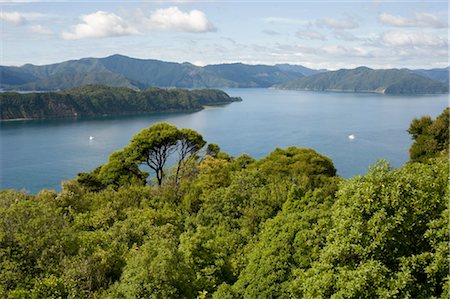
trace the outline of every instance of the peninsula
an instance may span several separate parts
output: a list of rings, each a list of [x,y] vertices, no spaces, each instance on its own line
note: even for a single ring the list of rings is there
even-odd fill
[[[160,112],[195,111],[202,110],[204,105],[221,105],[242,100],[237,97],[231,97],[223,91],[211,89],[196,90],[151,88],[140,91],[122,87],[112,87],[97,85],[88,85],[59,92],[28,93],[6,92],[0,93],[0,104],[2,108],[0,114],[0,120],[27,119],[47,119],[126,115]]]

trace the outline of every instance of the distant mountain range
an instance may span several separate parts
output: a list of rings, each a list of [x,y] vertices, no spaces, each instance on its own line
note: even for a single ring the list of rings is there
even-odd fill
[[[188,63],[177,63],[146,59],[137,59],[119,55],[113,55],[105,58],[86,58],[47,65],[38,66],[29,64],[19,67],[0,66],[0,87],[4,89],[21,90],[61,90],[89,84],[100,84],[118,87],[126,87],[138,89],[144,89],[150,87],[208,88],[215,87],[268,87],[308,75],[320,72],[300,66],[291,66],[288,70],[285,65],[276,66],[260,65],[248,65],[240,63],[211,65],[201,67]]]
[[[449,83],[449,79],[450,67],[446,67],[448,68],[438,68],[426,70],[424,69],[412,70],[413,73],[432,79],[438,81],[446,83]]]
[[[120,55],[114,55],[104,58],[86,58],[47,65],[38,66],[29,64],[19,67],[0,66],[0,88],[5,90],[36,91],[63,90],[90,84],[95,84],[136,89],[143,89],[151,87],[175,88],[216,88],[239,87],[278,87],[290,89],[398,93],[439,93],[448,91],[448,78],[449,68],[425,70],[392,69],[388,70],[374,70],[364,67],[351,70],[328,71],[311,69],[300,65],[281,64],[271,65],[251,65],[240,63],[208,65],[203,67],[197,66],[187,62],[183,63],[177,63],[148,59],[138,59]]]
[[[428,78],[433,72],[428,70],[428,76],[422,76],[417,74],[413,71],[402,69],[375,70],[365,67],[360,67],[355,69],[343,69],[336,71],[331,71],[318,74],[293,80],[279,86],[279,88],[288,89],[319,91],[356,92],[372,92],[388,94],[426,94],[449,93],[449,84]]]

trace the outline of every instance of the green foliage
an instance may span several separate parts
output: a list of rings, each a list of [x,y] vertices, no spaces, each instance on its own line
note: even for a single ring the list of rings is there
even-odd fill
[[[129,157],[129,153],[123,150],[112,153],[107,164],[103,165],[98,172],[98,178],[103,186],[112,185],[116,187],[123,186],[130,184],[138,184],[142,185],[145,184],[145,179],[148,175],[148,174],[140,170],[137,165],[135,161]]]
[[[261,160],[256,160],[247,155],[233,157],[221,152],[218,146],[212,144],[204,157],[199,153],[206,143],[200,134],[188,129],[180,130],[169,124],[157,124],[136,135],[127,147],[112,154],[108,162],[90,173],[80,174],[77,179],[62,183],[62,192],[44,190],[35,196],[8,190],[0,191],[0,298],[442,298],[447,298],[449,290],[448,257],[449,217],[448,161],[440,156],[421,163],[412,161],[397,170],[382,161],[371,167],[366,175],[345,180],[336,176],[336,171],[331,160],[309,149],[297,148],[277,149]],[[437,144],[445,143],[448,115],[444,113],[434,121],[428,118],[413,121],[409,132],[418,140],[423,136],[432,136]],[[144,185],[146,175],[138,166],[151,160],[164,165],[169,153],[178,152],[178,164],[170,171],[164,169],[164,183],[158,186]]]
[[[109,186],[116,189],[122,186],[131,185],[145,185],[148,174],[140,169],[139,166],[144,164],[155,172],[158,185],[161,185],[165,176],[165,167],[168,160],[171,155],[176,152],[178,153],[178,158],[174,181],[177,186],[181,176],[184,176],[184,171],[191,160],[198,158],[197,153],[203,148],[206,143],[201,135],[195,131],[190,129],[178,129],[174,126],[166,123],[157,123],[143,130],[132,138],[129,145],[122,150],[112,153],[107,163],[99,167],[91,173],[80,173],[76,180],[84,187],[91,191],[98,191],[104,189]]]
[[[433,257],[442,255],[437,252],[436,244],[445,240],[440,235],[431,236],[430,228],[436,225],[447,207],[448,189],[448,164],[441,160],[428,165],[413,163],[394,171],[385,163],[379,164],[372,168],[366,176],[354,178],[343,183],[338,192],[336,201],[332,208],[332,229],[327,237],[327,242],[317,262],[302,275],[302,283],[300,294],[308,298],[319,298],[335,296],[337,298],[345,297],[349,298],[368,297],[434,298],[441,297],[448,273],[441,270],[447,266],[436,267]],[[448,237],[448,227],[440,226],[447,231]]]
[[[234,98],[219,90],[201,90],[163,89],[153,88],[140,91],[122,87],[110,87],[98,85],[88,85],[59,92],[27,93],[22,94],[14,92],[0,92],[0,104],[2,108],[0,116],[1,120],[24,118],[25,119],[40,119],[59,118],[90,117],[110,115],[124,115],[148,113],[167,111],[193,111],[202,109],[202,105],[217,105],[242,100],[238,98]]]
[[[301,73],[284,70],[277,66],[261,65],[248,65],[240,63],[235,63],[231,64],[227,64],[209,65],[205,66],[205,70],[211,71],[220,76],[232,82],[236,82],[237,86],[235,87],[267,87],[286,82],[293,79],[299,78],[303,76]]]
[[[209,155],[215,157],[219,154],[220,150],[220,147],[216,144],[208,144],[207,149],[207,155]]]
[[[60,264],[66,254],[70,252],[71,237],[70,230],[65,229],[67,222],[58,209],[54,209],[50,206],[22,193],[11,191],[0,191],[0,297],[7,298],[9,295],[13,297],[30,296],[36,298],[36,292],[52,292],[51,283],[52,277],[60,274]],[[55,282],[54,288],[62,292],[59,283]]]
[[[125,150],[126,154],[133,163],[146,163],[148,167],[155,171],[158,185],[162,185],[162,180],[164,176],[164,168],[169,157],[176,149],[178,141],[181,137],[180,131],[175,126],[164,123],[159,123],[143,130],[132,138],[129,146]]]
[[[256,164],[256,167],[266,175],[270,177],[272,176],[277,177],[284,181],[288,181],[303,187],[306,188],[313,188],[321,186],[324,183],[326,183],[328,177],[335,176],[336,171],[331,160],[324,156],[317,154],[314,150],[294,147],[290,147],[284,150],[277,149]]]
[[[446,108],[441,115],[440,115],[433,121],[429,116],[425,116],[418,119],[413,120],[408,131],[414,141],[410,149],[410,157],[412,161],[425,161],[430,158],[441,156],[448,156],[449,152],[449,138],[450,108]]]
[[[192,271],[187,266],[182,255],[177,249],[178,239],[175,231],[171,225],[166,225],[158,228],[154,228],[149,234],[148,238],[142,246],[130,249],[126,267],[124,268],[122,276],[119,282],[112,287],[109,297],[112,298],[194,298],[191,284],[189,283],[193,275]]]
[[[331,227],[330,215],[334,197],[334,193],[328,194],[326,190],[317,189],[313,192],[309,190],[306,195],[302,196],[303,192],[294,186],[290,193],[289,200],[283,205],[283,210],[273,218],[266,221],[256,243],[248,254],[248,263],[241,273],[236,283],[232,288],[232,292],[246,298],[278,298],[290,297],[294,282],[296,273],[310,267],[312,262],[318,258],[320,251],[325,243],[327,234]]]

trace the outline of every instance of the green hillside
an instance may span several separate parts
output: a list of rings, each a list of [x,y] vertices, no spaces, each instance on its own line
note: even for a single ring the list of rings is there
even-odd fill
[[[109,115],[122,115],[169,111],[192,111],[202,109],[202,105],[223,104],[241,100],[238,98],[234,98],[219,90],[201,90],[163,89],[153,88],[137,91],[127,88],[112,87],[93,85],[89,85],[60,92],[30,93],[23,94],[12,92],[0,92],[1,120],[16,119],[39,119],[100,116]]]
[[[444,93],[448,92],[448,69],[418,70],[413,71],[405,69],[374,70],[366,67],[328,72],[323,70],[313,70],[300,65],[278,64],[273,66],[267,65],[251,65],[239,63],[209,65],[202,67],[187,63],[178,63],[147,59],[138,59],[120,55],[114,55],[104,58],[86,58],[39,66],[28,64],[21,67],[12,67],[0,66],[0,88],[7,90],[39,91],[62,90],[90,84],[96,84],[137,89],[143,89],[151,87],[203,88],[258,87],[270,87],[277,86],[281,88],[320,91],[375,92],[390,94],[423,94]]]
[[[213,72],[226,79],[238,83],[237,87],[270,87],[276,84],[280,84],[296,78],[303,77],[303,75],[299,72],[295,72],[283,70],[276,66],[260,65],[247,65],[240,63],[235,63],[231,64],[227,64],[209,65],[205,66],[205,69]]]
[[[309,76],[317,74],[323,72],[327,71],[323,69],[319,70],[312,69],[305,67],[301,65],[294,65],[288,64],[284,63],[286,64],[276,64],[275,66],[281,70],[285,71],[301,73],[304,76]]]
[[[28,64],[21,67],[12,67],[0,66],[0,87],[11,90],[60,90],[90,84],[102,84],[110,86],[129,87],[143,89],[150,87],[206,88],[217,87],[267,87],[286,82],[303,76],[302,72],[286,70],[275,66],[235,64],[230,65],[226,64],[201,67],[188,63],[178,63],[147,59],[138,59],[120,55],[114,55],[104,58],[86,58],[59,63],[39,66]]]
[[[446,68],[425,69],[422,69],[412,70],[414,73],[431,79],[437,81],[443,82],[445,83],[449,83],[450,75],[450,66]]]
[[[360,67],[355,69],[344,69],[336,71],[332,71],[318,74],[294,80],[280,86],[280,88],[289,89],[320,91],[357,92],[373,92],[389,94],[424,94],[447,93],[450,87],[447,84],[417,75],[405,70],[392,69],[386,70],[375,70],[365,67]]]
[[[86,85],[106,85],[116,87],[126,87],[135,89],[138,88],[122,75],[106,71],[104,72],[83,72],[65,73],[55,74],[43,79],[39,79],[35,81],[19,85],[17,89],[20,90],[46,91],[53,90],[63,90]]]
[[[62,184],[62,191],[43,190],[35,195],[13,190],[0,190],[0,298],[82,298],[86,299],[187,298],[427,298],[446,299],[449,293],[448,249],[449,217],[448,109],[434,121],[428,117],[414,120],[409,130],[414,140],[410,162],[395,170],[385,161],[380,161],[368,169],[367,174],[348,179],[338,178],[332,160],[310,149],[291,147],[276,150],[258,161],[247,155],[232,157],[221,151],[217,144],[207,144],[200,134],[190,129],[180,129],[165,123],[158,123],[137,133],[124,148],[112,153],[107,163]],[[177,162],[171,169],[164,168],[169,158]],[[430,142],[440,146],[429,147]]]

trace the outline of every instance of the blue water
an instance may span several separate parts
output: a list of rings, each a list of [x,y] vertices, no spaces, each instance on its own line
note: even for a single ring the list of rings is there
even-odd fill
[[[222,150],[234,156],[246,153],[256,158],[264,157],[277,147],[284,148],[290,146],[309,147],[333,159],[339,175],[346,177],[362,174],[378,159],[386,159],[396,168],[408,161],[408,150],[412,142],[406,131],[412,119],[426,114],[436,118],[448,104],[448,96],[388,96],[373,94],[327,93],[276,90],[272,89],[226,89],[230,95],[242,97],[243,102],[235,103],[219,108],[208,108],[197,113],[157,114],[144,116],[74,120],[26,121],[4,122],[0,124],[0,146],[1,154],[0,189],[13,188],[35,193],[44,188],[60,190],[60,181],[73,178],[80,172],[89,171],[106,162],[110,153],[127,145],[131,137],[142,129],[160,121],[165,121],[180,127],[189,127],[201,133],[208,142],[219,144]],[[351,134],[356,135],[353,141],[347,137]],[[94,136],[94,140],[89,140],[89,136]]]

